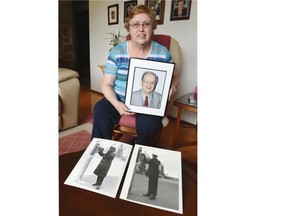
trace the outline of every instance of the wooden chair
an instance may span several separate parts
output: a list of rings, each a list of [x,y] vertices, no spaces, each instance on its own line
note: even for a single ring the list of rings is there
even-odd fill
[[[153,40],[166,47],[170,51],[174,64],[175,62],[175,66],[174,75],[175,75],[179,77],[182,67],[182,52],[179,44],[175,39],[168,35],[165,35],[157,34],[152,36],[152,40]],[[131,136],[135,138],[137,137],[136,128],[136,120],[135,116],[125,115],[123,115],[118,123],[115,125],[112,137],[113,140],[120,140],[118,139],[123,135],[127,135]],[[161,135],[161,130],[160,133],[156,134],[151,143],[152,144],[156,146],[158,143],[159,139]],[[169,119],[165,115],[162,120],[162,122],[163,128],[167,126],[169,123]],[[103,73],[104,71],[103,64],[98,66],[102,69]],[[126,40],[130,40],[130,35],[126,36]]]

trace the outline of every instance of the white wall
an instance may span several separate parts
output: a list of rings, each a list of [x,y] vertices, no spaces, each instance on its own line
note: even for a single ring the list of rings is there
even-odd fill
[[[96,65],[105,64],[108,54],[108,52],[111,47],[109,44],[109,36],[107,33],[120,31],[122,35],[126,35],[127,31],[124,27],[124,1],[101,1],[89,0],[89,17],[90,39],[90,57],[91,89],[101,93],[100,84],[103,77],[101,69]],[[177,108],[173,104],[174,99],[190,92],[192,92],[197,84],[197,1],[192,1],[190,16],[190,20],[170,21],[171,4],[171,0],[166,0],[165,5],[164,24],[158,25],[155,34],[169,34],[178,41],[182,49],[183,57],[183,63],[180,84],[177,89],[176,93],[169,103],[167,111],[167,114],[176,118],[177,112]],[[108,25],[107,7],[114,4],[119,4],[119,25]],[[187,111],[183,111],[182,120],[195,124],[197,121],[197,115]],[[138,4],[144,4],[145,0],[138,0]]]

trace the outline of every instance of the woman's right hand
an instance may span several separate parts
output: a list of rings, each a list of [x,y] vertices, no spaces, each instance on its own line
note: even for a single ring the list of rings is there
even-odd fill
[[[135,115],[135,113],[127,111],[129,110],[125,104],[123,102],[119,101],[118,102],[114,104],[114,106],[121,116],[124,115]]]
[[[124,115],[133,115],[136,113],[129,112],[127,106],[122,102],[118,100],[114,89],[113,87],[115,82],[116,76],[114,75],[109,74],[105,74],[103,79],[102,81],[101,88],[104,95],[109,102],[114,106],[121,116]]]

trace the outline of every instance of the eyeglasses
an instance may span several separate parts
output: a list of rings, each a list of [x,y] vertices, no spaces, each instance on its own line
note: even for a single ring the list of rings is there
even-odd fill
[[[143,22],[142,24],[137,22],[129,25],[134,29],[139,29],[141,25],[144,29],[145,29],[149,28],[151,25],[151,23],[147,22]]]

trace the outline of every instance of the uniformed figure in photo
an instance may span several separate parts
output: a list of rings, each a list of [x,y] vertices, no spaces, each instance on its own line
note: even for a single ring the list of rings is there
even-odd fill
[[[113,146],[112,145],[106,153],[102,152],[105,150],[103,148],[99,148],[99,150],[98,154],[103,157],[94,171],[94,174],[97,175],[97,179],[95,184],[92,185],[97,187],[96,188],[98,191],[101,187],[102,183],[108,172],[112,163],[112,162],[116,155],[116,148]]]
[[[148,192],[145,194],[142,195],[145,196],[149,197],[150,200],[155,200],[157,195],[158,184],[159,172],[159,165],[161,164],[159,160],[157,158],[158,156],[154,154],[152,154],[152,159],[148,160],[145,157],[145,164],[146,162],[149,166],[147,172],[146,170],[146,175],[149,179],[148,184]]]
[[[131,103],[131,105],[142,106],[147,107],[160,109],[161,105],[162,98],[162,94],[159,93],[155,91],[158,81],[158,76],[153,72],[147,71],[142,74],[142,77],[140,82],[141,86],[141,89],[136,91],[132,92]]]

